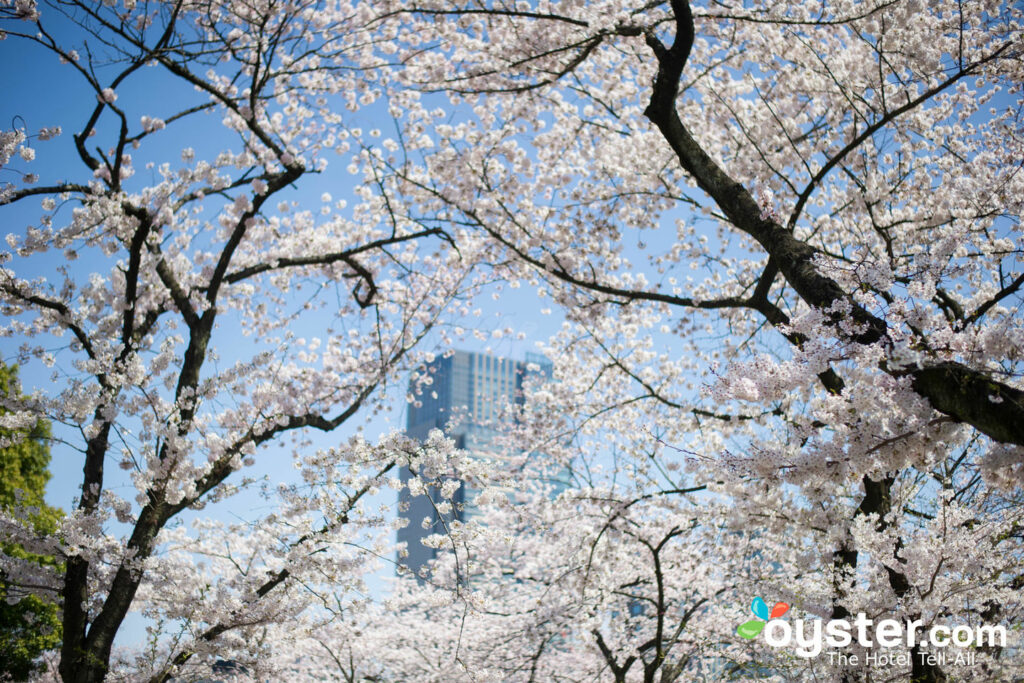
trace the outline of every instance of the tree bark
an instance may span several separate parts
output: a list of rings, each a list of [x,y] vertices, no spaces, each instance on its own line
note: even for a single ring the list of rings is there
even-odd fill
[[[671,4],[675,13],[676,33],[672,47],[666,48],[652,32],[645,39],[656,55],[659,66],[646,116],[658,128],[677,156],[681,165],[715,202],[732,224],[752,237],[761,244],[788,283],[807,304],[826,313],[841,339],[859,344],[890,343],[887,324],[862,306],[835,281],[819,272],[812,261],[817,251],[774,220],[763,216],[761,209],[749,192],[705,152],[680,119],[676,107],[679,81],[693,44],[694,27],[692,14],[687,0],[673,0]],[[987,374],[952,361],[916,367],[901,367],[883,364],[883,370],[896,377],[910,376],[913,389],[928,401],[934,409],[960,422],[967,423],[996,441],[1024,446],[1024,391],[995,380]],[[960,72],[965,76],[972,68],[967,67]]]

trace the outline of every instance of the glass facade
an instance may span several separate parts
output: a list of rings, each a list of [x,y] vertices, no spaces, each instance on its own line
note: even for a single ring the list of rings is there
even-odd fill
[[[523,383],[529,376],[539,374],[550,378],[551,370],[550,362],[542,356],[529,354],[525,363],[482,353],[457,351],[450,355],[437,359],[425,368],[433,382],[423,387],[422,394],[416,395],[416,386],[410,383],[410,393],[416,396],[416,401],[409,405],[406,432],[410,437],[422,440],[434,429],[440,429],[455,441],[457,447],[471,452],[482,458],[498,456],[492,444],[508,407],[523,403]],[[435,505],[440,501],[435,490],[431,496],[410,496],[407,489],[403,489],[399,498],[403,516],[409,518],[409,524],[398,531],[398,542],[404,542],[408,555],[398,561],[416,573],[436,556],[437,550],[422,545],[421,539],[435,533],[444,533],[444,521],[436,512]],[[478,491],[464,483],[455,494],[453,517],[460,520],[470,519],[476,512],[471,503]],[[404,484],[413,476],[408,467],[403,467],[399,474]]]

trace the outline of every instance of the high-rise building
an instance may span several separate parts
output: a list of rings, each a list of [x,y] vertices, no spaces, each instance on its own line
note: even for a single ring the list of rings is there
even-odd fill
[[[406,432],[412,438],[425,439],[432,429],[440,429],[455,441],[456,447],[484,457],[494,456],[493,442],[497,433],[496,427],[506,418],[508,407],[523,403],[523,383],[529,376],[539,374],[550,377],[551,365],[545,357],[529,353],[525,362],[474,352],[456,351],[429,364],[426,369],[433,381],[417,395],[411,381],[410,392],[416,396],[416,401],[409,405]],[[440,502],[436,489],[432,494],[412,497],[404,487],[399,498],[403,512],[399,513],[411,522],[398,531],[398,541],[406,544],[407,556],[398,561],[416,573],[437,555],[437,550],[422,545],[421,539],[435,533],[443,533],[443,526],[434,506]],[[474,515],[472,501],[477,492],[465,484],[455,492],[453,517],[464,521]],[[403,467],[400,472],[401,482],[406,483],[413,476],[408,467]],[[425,518],[431,521],[425,529],[422,522]]]

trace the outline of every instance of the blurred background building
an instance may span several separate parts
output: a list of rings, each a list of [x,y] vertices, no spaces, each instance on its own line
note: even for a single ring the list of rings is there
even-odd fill
[[[406,434],[423,441],[433,429],[439,429],[455,441],[456,446],[482,458],[501,458],[498,446],[494,443],[502,425],[508,425],[510,410],[524,402],[524,382],[533,377],[551,378],[551,363],[543,355],[527,353],[525,361],[518,361],[478,352],[456,351],[450,355],[439,358],[427,366],[426,371],[432,378],[432,384],[424,386],[421,394],[417,393],[415,381],[410,381],[410,393],[417,398],[408,407]],[[405,542],[408,555],[398,561],[417,574],[441,551],[421,545],[420,539],[435,533],[444,533],[444,527],[434,506],[441,501],[435,488],[431,494],[412,497],[404,487],[399,496],[401,515],[409,519],[409,524],[398,530],[398,542]],[[464,482],[452,500],[454,511],[450,518],[466,521],[477,513],[472,502],[479,491]],[[406,483],[414,475],[407,466],[400,470],[401,482]],[[426,518],[432,521],[425,528],[421,522]]]

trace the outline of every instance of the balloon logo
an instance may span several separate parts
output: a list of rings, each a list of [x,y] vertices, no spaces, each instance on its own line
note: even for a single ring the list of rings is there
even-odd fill
[[[789,609],[789,604],[782,602],[776,602],[770,610],[765,601],[760,597],[755,597],[751,604],[751,611],[757,618],[745,622],[737,627],[737,632],[742,638],[749,639],[754,639],[761,633],[767,621],[783,616]]]

